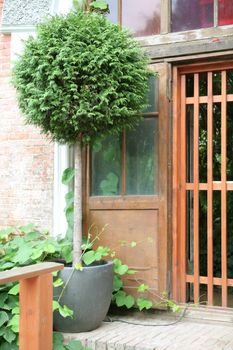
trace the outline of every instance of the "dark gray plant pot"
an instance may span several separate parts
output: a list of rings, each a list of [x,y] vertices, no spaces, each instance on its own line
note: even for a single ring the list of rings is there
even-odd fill
[[[113,262],[103,262],[105,263],[93,266],[84,267],[83,271],[79,271],[75,270],[72,275],[73,268],[71,267],[65,267],[64,270],[60,271],[59,275],[65,283],[71,274],[72,274],[71,278],[60,301],[61,305],[67,305],[74,313],[73,318],[64,318],[56,311],[54,314],[54,330],[62,332],[73,333],[86,331],[90,331],[97,328],[101,324],[107,313],[110,305],[113,286]],[[61,288],[54,288],[54,299],[56,300],[62,289]]]

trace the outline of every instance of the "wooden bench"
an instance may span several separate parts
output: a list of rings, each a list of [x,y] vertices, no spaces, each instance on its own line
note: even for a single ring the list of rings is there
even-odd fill
[[[52,272],[63,269],[63,264],[48,262],[37,264],[5,271],[0,273],[0,284],[19,281],[20,285],[20,293],[19,297],[20,301],[19,350],[52,350],[53,313],[52,310],[53,290],[52,281]]]

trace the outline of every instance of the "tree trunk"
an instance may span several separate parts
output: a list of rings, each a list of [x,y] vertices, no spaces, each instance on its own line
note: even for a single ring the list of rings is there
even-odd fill
[[[73,240],[73,266],[78,263],[80,262],[81,258],[82,250],[81,252],[82,236],[82,164],[81,149],[81,145],[80,143],[76,143],[74,147],[75,178],[74,185],[74,217]]]

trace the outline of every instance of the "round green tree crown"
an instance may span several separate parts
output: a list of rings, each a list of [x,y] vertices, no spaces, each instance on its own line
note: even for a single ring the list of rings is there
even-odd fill
[[[124,127],[129,128],[134,126],[139,119],[138,115],[145,107],[145,98],[148,87],[148,78],[151,74],[148,68],[148,57],[126,30],[121,30],[118,25],[112,24],[104,16],[94,13],[72,12],[66,16],[56,16],[39,25],[37,29],[37,36],[26,41],[24,51],[16,63],[13,72],[13,81],[18,93],[19,106],[26,117],[26,122],[40,127],[42,132],[50,136],[54,141],[71,144],[81,140],[85,143],[89,143],[104,135],[120,132]]]

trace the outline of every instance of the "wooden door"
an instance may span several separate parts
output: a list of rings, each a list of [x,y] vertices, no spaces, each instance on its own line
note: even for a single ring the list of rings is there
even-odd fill
[[[85,215],[87,224],[86,229],[94,224],[99,230],[106,225],[105,231],[101,238],[101,244],[110,246],[116,251],[116,255],[132,268],[136,269],[138,273],[129,277],[126,281],[126,290],[133,293],[138,284],[145,283],[151,287],[151,297],[167,290],[167,230],[168,162],[168,141],[169,137],[168,118],[168,101],[166,91],[167,86],[168,66],[164,64],[151,65],[152,70],[160,74],[150,81],[150,107],[143,114],[143,119],[134,131],[128,131],[119,136],[108,137],[100,143],[96,143],[87,153],[86,162],[86,172]],[[133,242],[137,243],[136,247],[121,246],[120,241]]]
[[[215,64],[208,64],[178,67],[174,67],[174,86],[173,167],[173,295],[176,300],[182,302],[191,301],[210,305],[233,306],[233,174],[233,62],[222,62]]]

